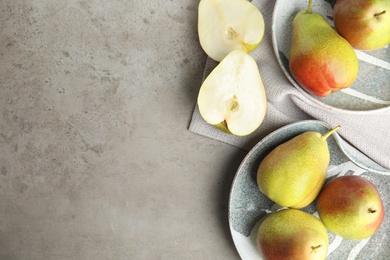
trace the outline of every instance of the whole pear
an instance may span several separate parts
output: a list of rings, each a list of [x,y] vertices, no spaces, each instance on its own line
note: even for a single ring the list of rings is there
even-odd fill
[[[300,11],[293,19],[292,28],[292,38],[289,59],[289,66],[292,76],[300,85],[303,88],[315,96],[323,97],[347,87],[351,86],[356,80],[358,73],[358,60],[355,52],[351,45],[333,29],[321,14],[311,12],[312,0],[309,0],[309,6],[307,10]]]
[[[378,191],[373,183],[361,176],[342,176],[334,179],[327,183],[319,195],[317,202],[317,209],[320,217],[326,227],[334,233],[339,235],[344,238],[358,240],[367,238],[373,235],[379,229],[384,218],[384,206]]]
[[[261,162],[258,168],[257,175],[257,181],[260,191],[277,204],[284,207],[295,208],[302,208],[310,204],[318,195],[326,179],[326,175],[330,160],[330,155],[326,139],[341,126],[337,126],[324,135],[315,131],[311,131],[305,132],[281,144],[271,151]]]
[[[355,49],[366,50],[373,50],[382,48],[390,43],[390,0],[337,0],[334,5],[333,10],[333,14],[335,27],[339,34],[345,38]]]
[[[320,259],[326,259],[328,248],[328,236],[326,228],[320,220],[311,214],[295,209],[285,209],[271,214],[261,223],[257,235],[257,246],[259,251],[266,260],[271,260],[275,259],[280,260],[287,259],[291,260]]]

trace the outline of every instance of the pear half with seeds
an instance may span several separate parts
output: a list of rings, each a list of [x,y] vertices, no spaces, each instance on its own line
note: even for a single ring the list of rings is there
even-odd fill
[[[198,7],[198,32],[200,43],[202,48],[209,57],[219,62],[229,53],[233,50],[240,49],[248,53],[255,49],[261,42],[264,36],[265,26],[263,17],[260,11],[257,7],[247,0],[201,0]]]
[[[245,136],[255,131],[261,124],[264,119],[267,108],[267,101],[265,89],[263,83],[256,61],[248,54],[242,50],[234,50],[227,55],[214,69],[205,80],[200,89],[197,101],[200,113],[204,120],[208,123],[215,126],[224,132],[240,136]]]

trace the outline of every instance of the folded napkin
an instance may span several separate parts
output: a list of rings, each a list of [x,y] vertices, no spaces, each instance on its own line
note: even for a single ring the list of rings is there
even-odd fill
[[[214,127],[208,124],[202,119],[197,106],[195,106],[189,128],[191,132],[195,133],[227,143],[246,150],[249,150],[264,137],[282,126],[299,121],[314,119],[320,120],[332,126],[341,125],[341,128],[337,132],[341,137],[377,163],[386,168],[390,169],[390,107],[373,110],[363,111],[353,111],[338,109],[334,109],[329,106],[324,106],[319,102],[315,102],[306,95],[304,95],[290,83],[280,67],[275,56],[272,44],[272,34],[271,29],[272,17],[275,1],[263,0],[255,0],[251,2],[260,9],[263,15],[266,27],[263,40],[259,47],[250,53],[257,63],[265,86],[268,102],[267,114],[261,126],[253,133],[247,136],[241,137],[223,133]],[[205,79],[218,63],[208,58],[204,71],[203,79]]]

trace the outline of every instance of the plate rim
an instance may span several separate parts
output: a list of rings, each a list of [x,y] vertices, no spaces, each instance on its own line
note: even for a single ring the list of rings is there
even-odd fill
[[[235,247],[240,257],[242,258],[242,252],[237,245],[237,239],[233,232],[233,230],[237,232],[239,231],[234,230],[232,223],[231,214],[231,210],[233,198],[233,189],[237,182],[237,180],[242,171],[243,166],[249,163],[248,161],[254,152],[266,142],[274,136],[284,131],[289,128],[307,124],[313,125],[317,125],[322,126],[328,129],[332,129],[330,125],[320,120],[312,119],[307,119],[309,120],[304,120],[291,123],[283,126],[275,130],[267,135],[254,145],[252,149],[248,152],[239,165],[237,169],[231,184],[230,187],[228,201],[228,215],[227,213],[229,227],[229,231]],[[361,165],[357,164],[353,161],[351,159],[344,151],[340,146],[339,141],[343,139],[335,133],[334,139],[337,146],[340,151],[347,157],[349,161],[355,164],[356,166],[361,168],[368,172],[371,172],[375,174],[382,175],[382,174],[363,167]]]
[[[285,130],[286,129],[299,125],[304,124],[311,124],[309,123],[317,124],[321,125],[329,129],[330,129],[330,126],[326,123],[322,121],[313,119],[314,120],[306,120],[300,121],[285,125],[277,129],[269,134],[263,138],[257,143],[253,147],[246,155],[239,165],[237,169],[230,187],[228,203],[228,219],[229,229],[235,248],[238,253],[242,258],[242,254],[241,252],[237,246],[237,243],[235,235],[233,233],[233,229],[231,220],[230,215],[231,211],[231,207],[233,188],[237,182],[238,176],[240,173],[242,169],[252,155],[252,154],[255,150],[259,149],[260,146],[275,135]]]

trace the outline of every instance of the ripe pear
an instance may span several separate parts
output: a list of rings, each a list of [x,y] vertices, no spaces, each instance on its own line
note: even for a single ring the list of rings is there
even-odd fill
[[[378,191],[373,183],[361,176],[342,176],[334,179],[327,183],[319,195],[317,202],[317,209],[320,217],[326,227],[331,231],[346,239],[360,240],[370,237],[378,230],[382,223],[384,218],[384,206]]]
[[[347,87],[351,86],[356,80],[358,73],[358,60],[355,52],[351,45],[334,30],[321,14],[311,12],[312,0],[309,0],[309,5],[307,10],[300,11],[293,19],[292,28],[292,38],[289,59],[289,65],[292,76],[300,85],[303,88],[315,96],[323,97]]]
[[[203,119],[208,123],[227,133],[242,136],[248,135],[257,129],[263,121],[266,114],[267,106],[267,99],[265,89],[256,61],[248,54],[242,50],[234,50],[227,55],[214,69],[207,77],[202,84],[199,92],[197,101],[200,113]]]
[[[258,168],[257,175],[257,181],[260,191],[280,206],[299,209],[309,205],[318,195],[326,179],[326,175],[330,160],[330,153],[328,147],[327,138],[341,126],[337,126],[324,135],[315,131],[307,131],[281,144],[271,151],[261,162]]]
[[[268,260],[274,260],[287,259],[291,260],[320,259],[326,259],[328,248],[328,234],[326,228],[320,220],[311,214],[295,209],[285,209],[271,214],[260,224],[257,235],[257,246],[260,253]]]
[[[355,49],[366,50],[370,50],[381,49],[390,43],[390,0],[337,0],[333,8],[333,14],[335,27],[339,34],[349,42]]]
[[[203,49],[209,57],[219,62],[229,53],[234,50],[239,49],[248,53],[254,50],[261,42],[263,38],[265,30],[265,24],[262,14],[258,8],[248,0],[202,0],[199,2],[198,15],[198,33],[200,43]]]

